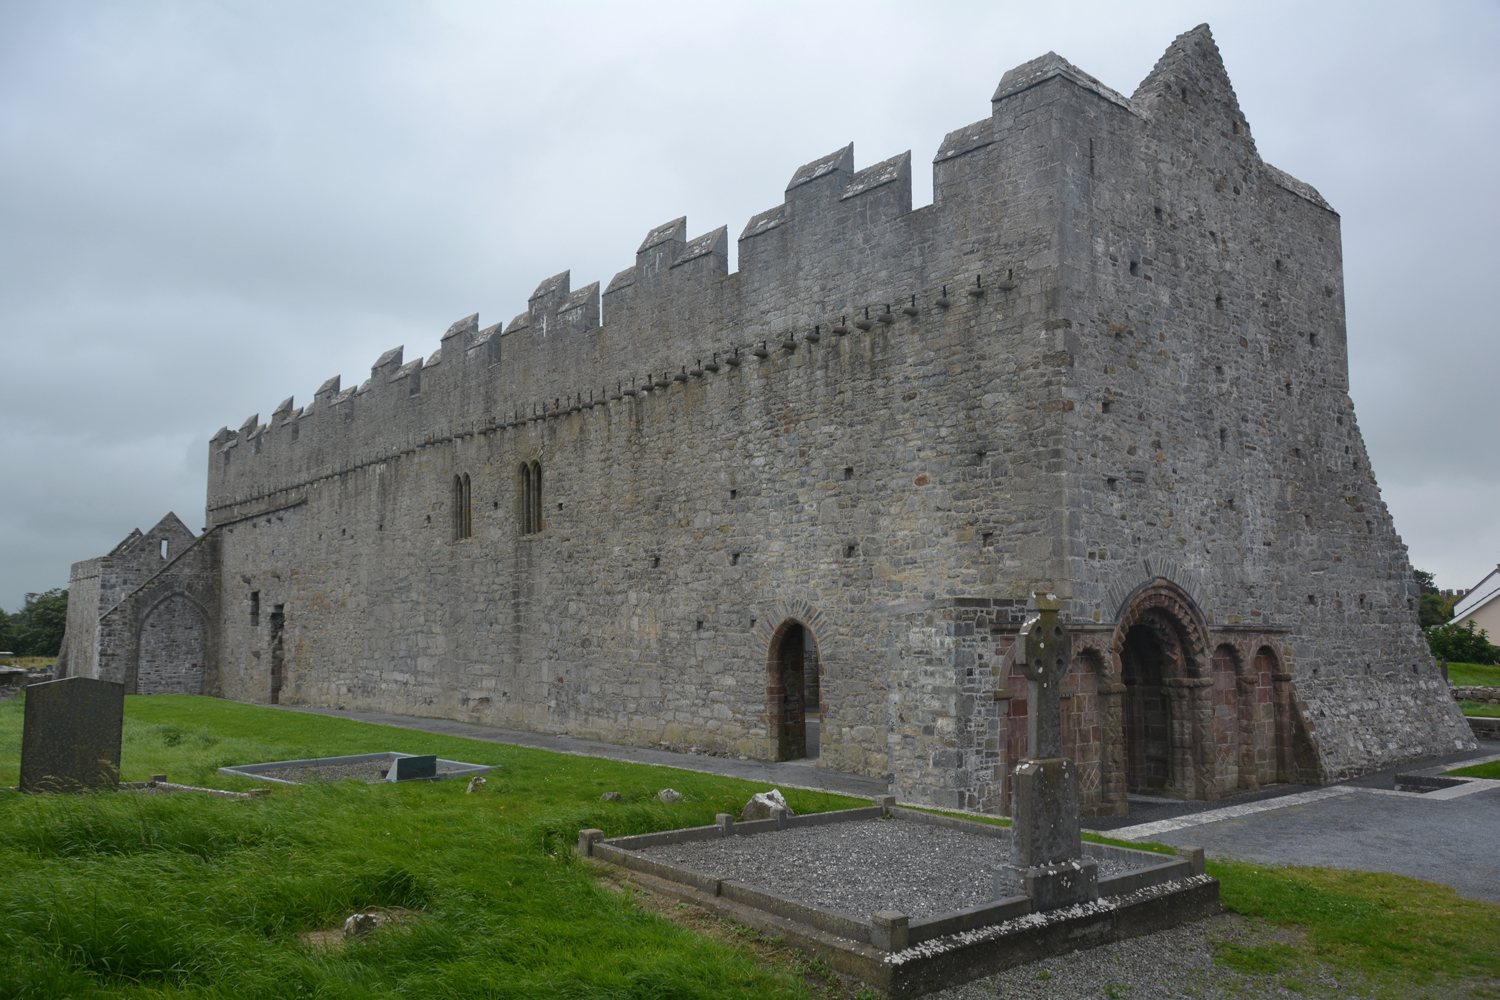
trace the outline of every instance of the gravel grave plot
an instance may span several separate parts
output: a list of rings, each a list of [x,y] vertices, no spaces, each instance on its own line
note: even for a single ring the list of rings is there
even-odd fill
[[[1192,998],[1196,1000],[1245,1000],[1252,997],[1285,1000],[1387,996],[1386,992],[1351,972],[1336,970],[1320,964],[1279,975],[1253,975],[1241,973],[1216,960],[1217,953],[1224,945],[1247,947],[1294,943],[1301,935],[1227,913],[1146,936],[1049,958],[927,995],[923,1000],[993,1000],[998,997],[1019,1000],[1066,1000]],[[1409,1000],[1428,1000],[1469,994],[1443,982],[1402,994]]]
[[[394,762],[387,760],[373,760],[351,763],[281,768],[262,772],[264,776],[300,783],[330,782],[351,778],[369,783],[384,782],[386,773]],[[437,772],[438,776],[455,773],[457,769],[440,767]]]
[[[646,848],[640,854],[717,878],[733,880],[794,898],[806,904],[865,918],[879,910],[896,910],[914,918],[925,918],[992,901],[994,868],[1009,861],[1009,842],[910,821],[872,820]],[[1099,859],[1099,878],[1120,874],[1139,866]],[[1021,895],[1020,885],[1012,884],[1006,895]]]

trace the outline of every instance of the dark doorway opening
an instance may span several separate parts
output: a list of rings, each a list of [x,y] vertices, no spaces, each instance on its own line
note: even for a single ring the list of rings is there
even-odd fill
[[[283,682],[284,654],[284,605],[276,604],[270,617],[271,631],[270,654],[270,686],[269,699],[271,704],[278,704]]]
[[[1125,687],[1124,702],[1124,726],[1127,792],[1165,792],[1171,782],[1170,705],[1163,682],[1171,658],[1168,643],[1163,641],[1165,623],[1142,621],[1128,631],[1122,654],[1122,680]]]
[[[820,676],[817,648],[811,632],[799,623],[791,622],[781,628],[774,655],[772,693],[780,701],[777,740],[777,759],[816,759],[819,753],[821,731],[820,690]]]

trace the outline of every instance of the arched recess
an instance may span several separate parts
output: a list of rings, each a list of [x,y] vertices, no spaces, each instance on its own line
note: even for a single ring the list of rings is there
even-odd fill
[[[1119,741],[1122,746],[1126,788],[1131,792],[1183,798],[1213,798],[1218,794],[1211,745],[1213,728],[1212,675],[1207,669],[1208,633],[1203,616],[1185,590],[1160,577],[1134,593],[1121,613],[1112,641],[1112,651],[1123,690]]]
[[[772,744],[772,758],[776,760],[815,759],[819,752],[821,715],[819,702],[821,685],[818,645],[811,628],[796,618],[786,618],[775,628],[769,645],[767,697],[768,734]]]
[[[1242,691],[1239,657],[1233,646],[1226,643],[1215,648],[1212,660],[1212,713],[1211,760],[1216,790],[1221,795],[1242,787],[1256,787],[1244,784],[1247,780],[1253,783],[1253,734],[1251,734],[1251,773],[1243,774],[1243,753],[1246,734],[1242,709],[1253,706],[1253,683],[1250,691]]]
[[[1299,779],[1299,769],[1294,748],[1294,708],[1291,703],[1290,676],[1285,673],[1279,657],[1270,646],[1261,646],[1255,654],[1252,668],[1261,686],[1270,692],[1270,717],[1262,722],[1262,730],[1269,730],[1263,742],[1267,744],[1259,768],[1262,779],[1268,782],[1296,783]]]
[[[152,607],[143,618],[138,635],[134,683],[126,688],[138,694],[204,694],[208,641],[207,617],[197,603],[180,591],[167,596]]]

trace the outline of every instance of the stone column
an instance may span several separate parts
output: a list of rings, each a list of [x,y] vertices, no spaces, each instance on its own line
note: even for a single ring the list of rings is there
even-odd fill
[[[1029,682],[1028,715],[1028,757],[1019,763],[1013,774],[1012,859],[1000,872],[1020,881],[1038,911],[1098,899],[1096,862],[1083,856],[1079,819],[1079,778],[1075,762],[1062,756],[1061,682],[1072,660],[1071,637],[1060,621],[1056,596],[1034,597],[1034,614],[1023,627],[1017,640],[1017,661],[1021,663]]]
[[[1101,681],[1098,691],[1099,705],[1098,715],[1102,739],[1100,768],[1101,774],[1102,798],[1109,814],[1126,815],[1128,811],[1123,699],[1126,689],[1120,682],[1105,683]]]

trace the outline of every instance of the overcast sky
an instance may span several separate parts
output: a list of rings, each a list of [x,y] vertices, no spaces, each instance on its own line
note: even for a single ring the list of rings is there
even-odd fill
[[[408,358],[429,353],[451,321],[478,310],[482,326],[517,315],[539,280],[571,267],[574,288],[624,269],[649,227],[686,213],[691,236],[727,223],[733,237],[752,214],[778,204],[794,168],[853,140],[858,167],[913,150],[916,206],[931,202],[930,162],[944,133],[983,117],[1003,71],[1051,49],[1128,95],[1178,33],[1209,21],[1263,157],[1317,188],[1342,215],[1353,400],[1381,485],[1414,561],[1448,587],[1472,585],[1500,559],[1500,447],[1494,393],[1500,362],[1494,297],[1500,132],[1500,4],[1474,3],[827,4],[668,4],[80,3],[5,1],[0,8],[0,604],[14,611],[25,592],[66,585],[71,562],[95,556],[174,509],[195,531],[202,525],[208,437],[295,394],[300,406],[332,374],[357,385],[382,351],[404,343]]]

